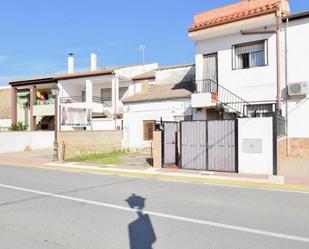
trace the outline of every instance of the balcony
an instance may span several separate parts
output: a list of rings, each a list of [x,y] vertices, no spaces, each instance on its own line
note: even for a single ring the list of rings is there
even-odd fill
[[[210,107],[215,106],[225,112],[234,113],[239,117],[249,117],[251,113],[255,113],[256,111],[255,107],[231,91],[220,85],[214,81],[209,79],[198,81],[197,80],[196,85],[195,93],[192,94],[191,101],[192,107],[197,108]]]
[[[215,82],[211,80],[203,80],[201,81],[197,81],[196,84],[196,90],[194,94],[192,94],[191,99],[191,103],[193,108],[201,108],[215,106],[217,102],[216,100],[218,96],[218,84]]]
[[[33,116],[54,116],[55,114],[55,101],[53,97],[49,97],[45,99],[36,99],[34,103],[33,110]]]
[[[102,101],[104,100],[100,97],[94,96],[92,98],[92,102],[87,104],[86,99],[84,96],[72,96],[70,97],[64,97],[60,98],[60,101],[61,105],[73,107],[71,108],[92,108],[92,111],[95,113],[99,113],[110,112],[111,110],[111,105],[112,107],[111,101]]]
[[[53,104],[50,104],[46,105],[34,105],[33,108],[33,116],[51,116],[55,115],[55,105]]]

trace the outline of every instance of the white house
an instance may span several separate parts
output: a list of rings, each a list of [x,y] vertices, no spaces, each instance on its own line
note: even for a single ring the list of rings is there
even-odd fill
[[[205,12],[196,15],[194,24],[189,28],[189,36],[196,42],[196,93],[192,95],[192,106],[197,118],[218,118],[222,119],[249,116],[267,116],[276,111],[287,118],[287,132],[290,138],[300,138],[299,143],[306,143],[309,149],[309,133],[308,129],[309,121],[309,108],[307,95],[309,87],[308,61],[309,55],[309,23],[308,12],[296,15],[290,15],[290,9],[288,0],[245,0],[240,2]]]
[[[129,87],[132,78],[136,76],[158,68],[158,64],[154,63],[141,65],[135,65],[103,69],[98,69],[96,54],[91,54],[91,71],[85,72],[74,72],[74,58],[71,54],[68,59],[68,74],[54,76],[60,89],[59,99],[60,101],[60,109],[61,115],[59,129],[64,130],[84,129],[91,130],[118,130],[123,128],[122,121],[123,105],[121,101],[125,97],[130,95]],[[80,111],[89,109],[92,114],[92,121],[87,124],[79,124],[79,119],[85,117],[85,115],[81,115]],[[76,124],[71,120],[75,118]]]
[[[0,131],[5,130],[7,130],[11,125],[11,90],[9,86],[3,86],[5,87],[0,87],[0,127]]]
[[[67,73],[61,74],[57,74],[44,77],[38,77],[15,80],[10,82],[12,89],[11,91],[12,99],[17,100],[12,102],[11,114],[13,123],[20,122],[28,124],[31,131],[42,130],[54,130],[57,123],[57,130],[113,130],[122,129],[122,104],[121,99],[130,95],[128,88],[132,78],[136,76],[158,68],[158,63],[107,68],[102,69],[97,67],[97,56],[93,53],[91,56],[91,68],[87,71],[75,71],[74,66],[74,55],[69,53],[68,62],[68,69]],[[52,88],[57,85],[59,89],[58,100],[52,94]],[[55,122],[55,114],[57,110],[57,119]]]
[[[283,19],[283,24],[282,32],[286,40],[286,49],[285,51],[286,55],[285,66],[287,91],[288,95],[283,104],[283,113],[286,117],[287,121],[288,135],[291,139],[292,145],[299,146],[309,149],[309,100],[307,95],[309,88],[308,81],[309,83],[309,70],[308,72],[309,63],[309,12],[305,12],[289,16]],[[309,155],[309,151],[305,152]],[[296,92],[293,91],[295,87]]]
[[[156,123],[158,124],[161,121],[178,121],[192,119],[191,100],[191,95],[194,90],[195,70],[194,65],[178,65],[180,66],[165,67],[159,68],[148,73],[134,77],[129,87],[129,92],[135,93],[133,95],[123,99],[124,107],[123,147],[131,149],[142,149],[151,147],[152,138]]]

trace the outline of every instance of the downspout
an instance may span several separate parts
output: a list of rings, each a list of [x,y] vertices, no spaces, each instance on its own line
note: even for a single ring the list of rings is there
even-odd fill
[[[281,89],[281,68],[280,43],[280,32],[281,16],[280,9],[278,9],[276,13],[276,52],[277,76],[277,110],[275,110],[279,113],[281,111],[282,107],[281,98],[282,98]]]
[[[285,37],[285,102],[286,108],[285,108],[286,126],[286,137],[287,135],[286,142],[286,155],[288,158],[289,154],[289,120],[288,98],[288,32],[289,22],[289,18],[286,18]]]

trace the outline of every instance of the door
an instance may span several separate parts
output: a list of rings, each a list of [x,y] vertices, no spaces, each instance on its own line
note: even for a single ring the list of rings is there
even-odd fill
[[[186,169],[207,170],[207,141],[206,137],[207,121],[186,121],[181,123],[181,168]]]
[[[203,90],[207,92],[217,92],[217,87],[216,83],[218,82],[218,55],[217,53],[213,53],[213,54],[204,55],[203,61],[204,59],[203,66]]]
[[[218,120],[216,121],[208,121],[208,170],[213,171],[232,172],[236,172],[236,120]]]
[[[177,161],[177,139],[178,123],[176,122],[164,122],[164,134],[163,132],[164,140],[164,145],[163,164],[166,165],[175,165]]]

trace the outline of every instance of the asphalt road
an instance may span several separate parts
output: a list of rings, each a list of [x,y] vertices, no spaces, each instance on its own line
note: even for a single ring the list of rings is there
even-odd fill
[[[223,186],[198,183],[176,182],[152,179],[68,172],[9,166],[0,166],[0,249],[46,249],[51,248],[94,249],[111,248],[124,249],[128,248],[135,249],[160,248],[165,249],[193,249],[197,248],[210,249],[284,249],[309,248],[309,194],[294,192],[266,190],[233,186]]]

